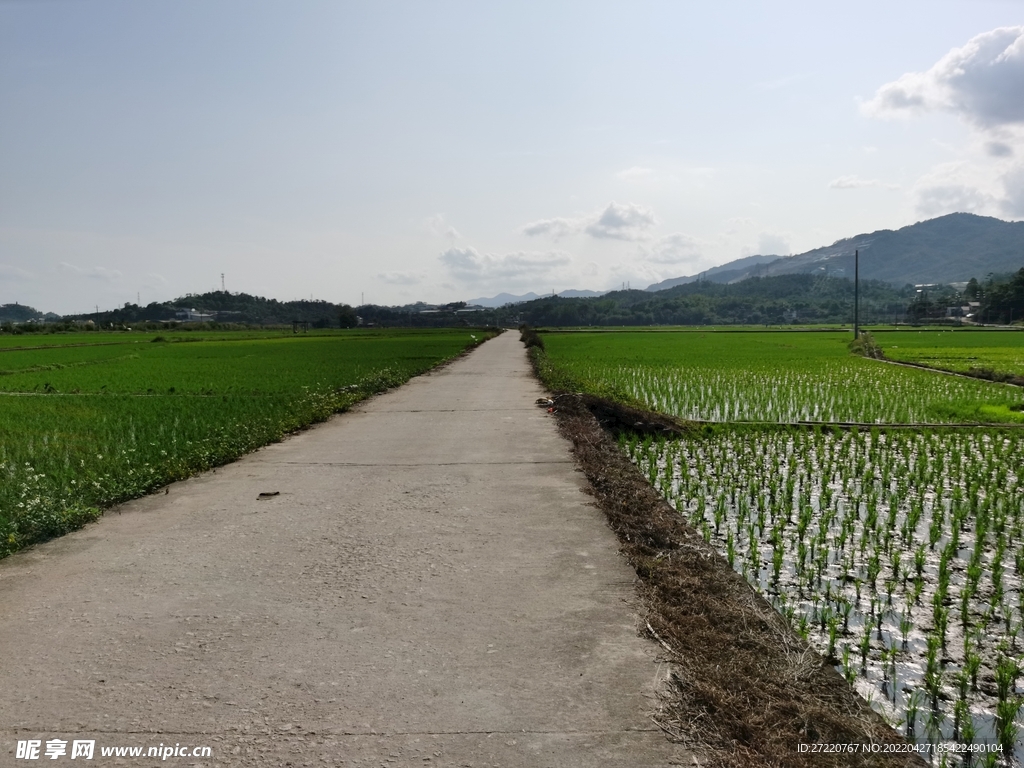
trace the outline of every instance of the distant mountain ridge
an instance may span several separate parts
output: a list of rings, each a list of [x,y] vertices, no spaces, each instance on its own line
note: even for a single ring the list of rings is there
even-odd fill
[[[1014,272],[1024,266],[1024,222],[1012,222],[966,213],[954,213],[894,230],[881,230],[840,240],[830,245],[788,257],[755,256],[730,262],[695,276],[671,279],[648,287],[649,292],[663,290],[699,279],[722,283],[733,283],[752,277],[766,277],[790,274],[817,274],[853,278],[854,252],[860,250],[860,278],[886,281],[895,285],[962,282],[974,277],[982,280],[987,274]]]
[[[754,255],[735,260],[694,275],[668,279],[647,287],[647,291],[667,290],[676,286],[703,280],[722,283],[731,283],[739,275],[746,275],[754,267],[772,262],[784,257],[776,255]]]
[[[492,297],[484,297],[467,300],[467,304],[492,308],[497,308],[512,303],[518,303],[535,300],[544,297],[533,292],[520,295],[515,295],[507,293],[501,293]],[[574,290],[570,289],[558,293],[557,296],[565,298],[586,298],[599,297],[609,292],[607,291]]]

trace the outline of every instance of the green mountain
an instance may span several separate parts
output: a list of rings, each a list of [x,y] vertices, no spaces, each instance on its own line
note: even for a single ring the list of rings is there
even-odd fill
[[[681,284],[666,290],[653,292],[638,290],[614,291],[599,298],[577,299],[547,297],[511,307],[520,320],[539,326],[614,325],[788,324],[795,323],[852,323],[854,287],[851,279],[809,274],[792,274],[746,280],[727,284],[704,281]],[[864,322],[890,322],[898,316],[906,317],[908,303],[916,296],[913,289],[897,289],[885,281],[861,280],[861,317]]]
[[[1014,273],[1024,265],[1024,222],[1012,222],[966,213],[955,213],[894,230],[882,230],[849,238],[800,254],[752,264],[751,256],[708,271],[701,280],[733,283],[752,277],[769,277],[790,274],[814,274],[853,278],[854,272],[854,252],[860,250],[860,278],[884,281],[894,285],[965,282],[973,277],[982,278],[991,273]],[[650,286],[648,290],[659,291],[692,278],[678,278]]]
[[[756,255],[738,259],[694,275],[668,279],[647,287],[646,291],[657,291],[666,290],[680,285],[703,281],[721,283],[728,283],[750,277],[755,268],[783,258],[777,255]]]

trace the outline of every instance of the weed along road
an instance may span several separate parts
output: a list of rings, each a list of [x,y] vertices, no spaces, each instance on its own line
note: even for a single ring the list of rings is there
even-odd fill
[[[692,760],[652,723],[657,687],[666,675],[655,644],[636,635],[633,578],[600,511],[589,504],[566,442],[535,399],[541,394],[516,333],[505,333],[455,363],[357,407],[351,412],[217,470],[114,510],[83,530],[0,560],[0,764],[29,765],[27,750],[53,766],[93,742],[98,765],[380,766],[661,766]],[[129,757],[131,748],[158,748],[166,759]]]

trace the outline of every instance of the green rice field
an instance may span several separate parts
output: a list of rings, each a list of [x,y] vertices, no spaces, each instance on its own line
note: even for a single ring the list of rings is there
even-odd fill
[[[128,333],[88,333],[38,337],[0,336],[0,556],[75,528],[99,515],[103,508],[228,461],[337,412],[367,396],[399,384],[456,355],[485,336],[478,330],[390,330],[386,331],[343,331],[294,334],[247,332],[167,335]]]
[[[670,504],[689,521],[892,726],[913,741],[934,744],[933,765],[1011,765],[1024,760],[1021,741],[1024,657],[1024,430],[1007,425],[891,427],[891,423],[968,421],[1017,422],[1020,388],[853,357],[848,352],[849,333],[671,333],[544,333],[538,368],[551,388],[591,392],[673,415],[717,423],[671,439],[622,434],[619,446]],[[876,335],[884,349],[955,350],[959,356],[1007,360],[1013,341],[1006,335],[902,331]],[[956,744],[986,745],[999,751],[939,754]],[[826,421],[814,426],[770,422]],[[869,426],[840,426],[838,422],[866,422]]]
[[[721,332],[696,330],[675,332],[543,333],[547,353],[544,375],[553,387],[605,395],[686,419],[720,422],[851,422],[872,424],[897,423],[1021,423],[1024,417],[1012,407],[1024,404],[1024,394],[1019,387],[934,374],[849,355],[847,346],[851,337],[848,332]]]
[[[875,336],[888,359],[916,363],[951,371],[964,372],[974,369],[983,369],[1024,377],[1024,331],[1008,330],[984,330],[960,328],[941,330],[924,329],[875,332]]]

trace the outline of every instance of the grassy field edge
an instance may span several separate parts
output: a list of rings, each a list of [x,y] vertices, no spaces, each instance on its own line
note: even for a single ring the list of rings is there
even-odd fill
[[[119,465],[117,472],[100,477],[82,477],[75,487],[56,491],[33,466],[13,466],[0,462],[0,480],[20,487],[13,516],[0,516],[0,559],[31,546],[79,529],[101,517],[104,511],[120,503],[149,494],[169,484],[235,461],[243,456],[345,411],[365,399],[402,385],[416,376],[435,370],[468,353],[494,335],[484,333],[459,352],[442,359],[419,373],[407,373],[388,368],[375,371],[352,386],[326,391],[304,391],[288,403],[287,413],[236,425],[234,429],[213,429],[200,440],[192,441],[176,454],[157,464],[140,464],[127,459]],[[101,398],[118,396],[96,395]]]

